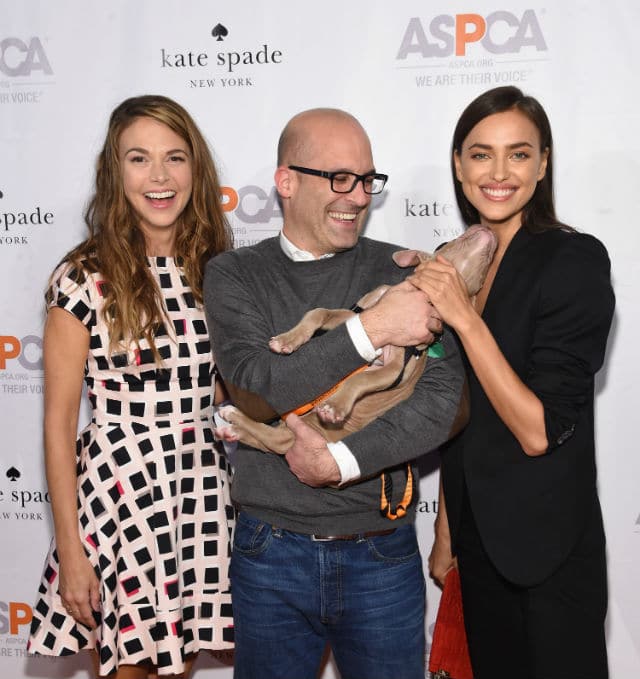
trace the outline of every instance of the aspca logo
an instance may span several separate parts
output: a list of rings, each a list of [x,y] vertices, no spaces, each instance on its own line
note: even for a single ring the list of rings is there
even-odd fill
[[[30,625],[32,618],[32,608],[28,604],[21,602],[8,602],[0,601],[0,634],[19,635],[21,627]]]
[[[34,335],[26,335],[20,339],[14,336],[8,335],[0,335],[0,370],[6,370],[10,361],[17,360],[22,367],[27,370],[43,370],[42,355],[42,349],[43,345],[41,337]]]
[[[506,10],[498,10],[484,17],[478,14],[438,15],[425,25],[419,17],[411,18],[404,35],[396,59],[407,59],[408,55],[417,54],[424,58],[438,58],[456,56],[465,56],[468,45],[479,42],[486,51],[493,54],[510,54],[519,53],[524,48],[531,47],[538,51],[547,51],[547,46],[541,28],[534,10],[526,9],[520,18]]]
[[[222,207],[225,212],[234,212],[235,216],[241,221],[248,224],[267,223],[274,219],[281,219],[282,215],[275,186],[268,191],[258,186],[248,185],[237,189],[226,186],[221,187]]]
[[[48,75],[53,75],[53,71],[39,37],[31,37],[26,42],[19,38],[9,37],[0,40],[0,72],[11,77],[25,77],[36,73]]]

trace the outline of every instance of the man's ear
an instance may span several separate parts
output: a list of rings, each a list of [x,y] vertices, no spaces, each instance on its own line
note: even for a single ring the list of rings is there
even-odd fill
[[[282,165],[277,168],[274,175],[274,180],[276,189],[281,198],[288,198],[291,196],[292,188],[292,171],[286,166]]]

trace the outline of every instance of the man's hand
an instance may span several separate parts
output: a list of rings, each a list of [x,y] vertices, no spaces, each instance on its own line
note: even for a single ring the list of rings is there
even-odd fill
[[[301,418],[294,414],[290,414],[286,419],[286,424],[295,436],[295,442],[285,455],[291,471],[301,482],[312,487],[323,487],[338,484],[341,478],[338,466],[328,449],[326,441],[323,436],[303,422]]]
[[[390,288],[374,306],[362,312],[360,316],[363,327],[373,345],[376,349],[388,344],[399,346],[414,346],[420,344],[431,344],[434,340],[434,335],[442,332],[442,324],[439,314],[430,302],[426,294],[407,281]]]

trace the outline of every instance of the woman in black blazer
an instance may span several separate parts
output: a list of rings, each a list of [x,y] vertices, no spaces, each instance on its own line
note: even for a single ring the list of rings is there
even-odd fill
[[[607,601],[605,542],[596,485],[593,402],[595,374],[602,365],[614,307],[608,254],[600,242],[559,222],[555,216],[552,179],[552,138],[548,119],[540,103],[513,87],[500,87],[481,94],[462,112],[453,137],[452,168],[459,207],[467,225],[479,222],[493,229],[499,244],[486,281],[473,303],[469,301],[460,275],[442,258],[420,267],[411,280],[429,295],[445,322],[455,330],[467,358],[471,414],[469,425],[443,449],[441,499],[430,566],[433,577],[442,582],[448,569],[459,566],[466,627],[475,679],[603,679],[608,676],[604,630]]]

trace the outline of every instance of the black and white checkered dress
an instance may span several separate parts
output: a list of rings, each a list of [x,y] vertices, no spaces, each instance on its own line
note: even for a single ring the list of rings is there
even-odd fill
[[[113,673],[120,664],[151,663],[158,666],[160,675],[183,672],[183,656],[204,649],[224,649],[233,646],[233,627],[228,576],[228,567],[233,519],[225,459],[214,445],[212,429],[214,367],[203,309],[197,306],[185,279],[173,258],[149,258],[149,266],[163,294],[170,326],[158,329],[155,341],[164,363],[158,367],[147,344],[109,356],[107,328],[101,313],[104,285],[99,274],[85,274],[64,263],[56,271],[49,294],[50,306],[60,306],[76,316],[91,332],[85,379],[92,408],[92,421],[79,435],[77,444],[79,528],[87,554],[101,582],[101,608],[96,629],[90,630],[67,615],[58,593],[58,561],[54,540],[47,558],[34,612],[28,651],[48,655],[65,655],[94,647],[100,653],[100,675]]]

